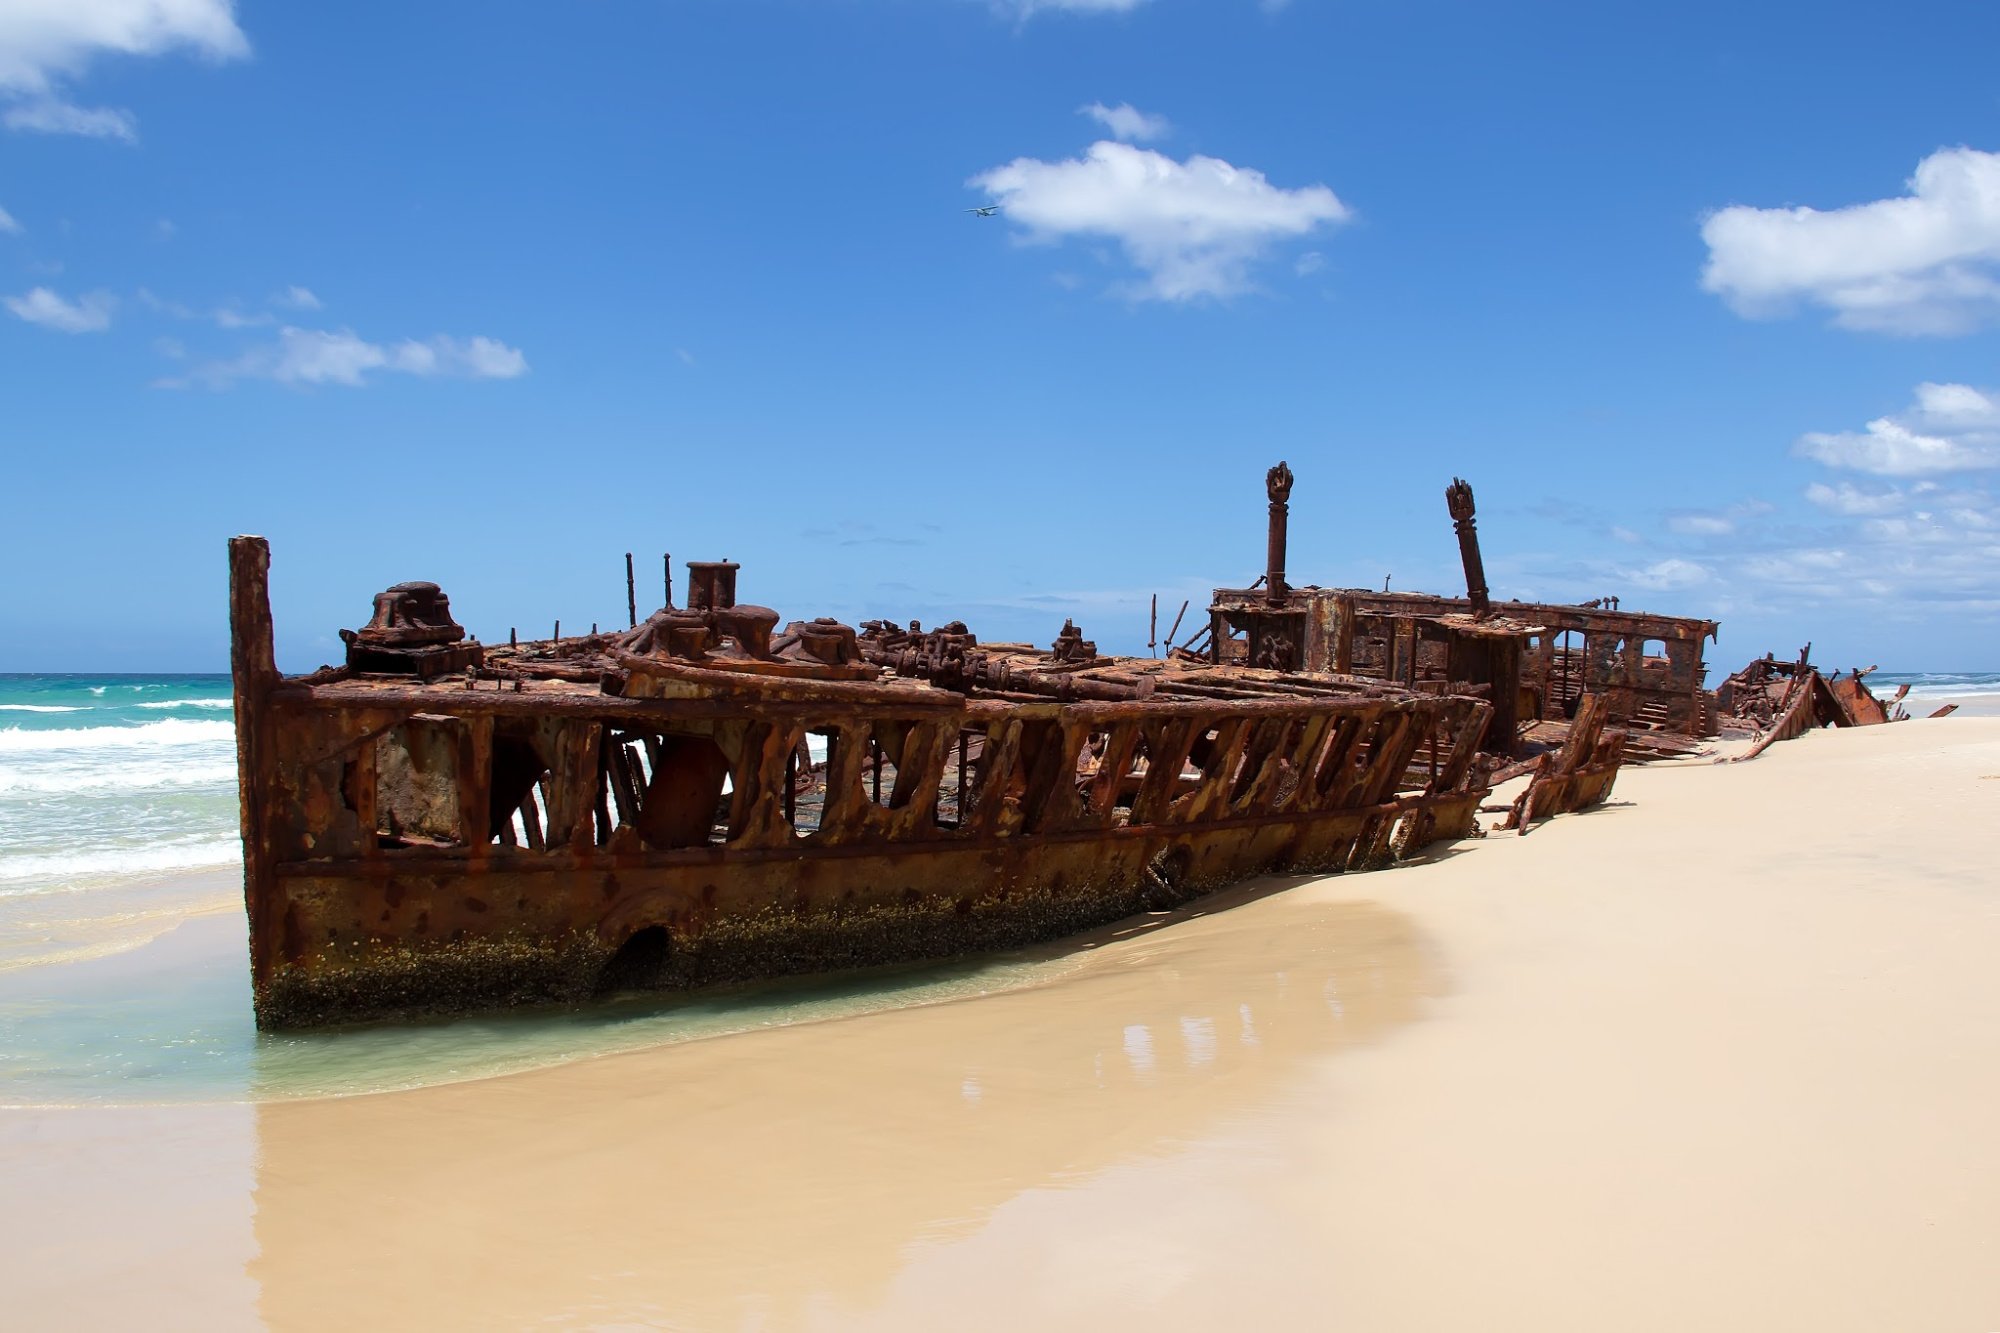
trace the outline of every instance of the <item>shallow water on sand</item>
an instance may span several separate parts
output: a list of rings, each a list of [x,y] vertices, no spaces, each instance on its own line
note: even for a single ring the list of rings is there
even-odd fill
[[[1280,1196],[1300,1163],[1270,1137],[1327,1055],[1380,1038],[1419,1017],[1444,981],[1430,943],[1406,916],[1371,902],[1314,902],[1265,882],[1259,892],[1219,895],[1205,907],[1110,928],[1074,972],[973,1003],[900,1008],[853,1021],[794,1027],[399,1096],[263,1103],[255,1109],[256,1208],[246,1267],[271,1327],[306,1328],[391,1320],[424,1327],[762,1328],[1229,1327],[1221,1310],[1194,1311],[1203,1264],[1280,1274],[1320,1262],[1308,1228],[1293,1234]],[[938,1284],[917,1321],[873,1317],[906,1273]],[[1071,1296],[1130,1287],[1124,1319],[1079,1315]],[[954,1246],[991,1226],[999,1243],[953,1271]],[[1252,1311],[1250,1327],[1319,1327],[1304,1309],[1283,1320]],[[1232,1206],[1215,1184],[1258,1179],[1250,1206]],[[1221,1132],[1246,1138],[1217,1158],[1198,1149]],[[1097,1211],[1080,1225],[1063,1196]],[[1062,1273],[1038,1262],[1052,1247]],[[1068,1312],[1053,1320],[1036,1299]]]
[[[770,984],[691,996],[628,995],[580,1006],[302,1033],[259,1034],[253,1024],[241,911],[193,919],[143,948],[109,957],[0,972],[0,1106],[131,1105],[255,1101],[379,1092],[496,1076],[617,1052],[988,994],[1054,979],[1077,965],[1076,958],[1049,952]]]
[[[995,1222],[1016,1241],[981,1274],[1033,1281],[1034,1246],[1056,1245],[1074,1273],[1108,1271],[1143,1285],[1129,1307],[1160,1327],[1162,1295],[1177,1309],[1200,1256],[1311,1268],[1310,1237],[1273,1208],[1205,1207],[1215,1182],[1174,1162],[1221,1130],[1280,1123],[1321,1058],[1415,1020],[1443,985],[1435,950],[1408,918],[1370,902],[1328,902],[1269,880],[1164,915],[1131,919],[1046,953],[688,1002],[632,1001],[570,1016],[528,1016],[501,1025],[516,1048],[603,1045],[623,1023],[658,1049],[381,1096],[277,1096],[250,1103],[0,1111],[0,1178],[35,1226],[0,1252],[0,1281],[34,1326],[240,1328],[844,1327],[895,1291],[900,1271]],[[211,1082],[266,1096],[296,1057],[346,1069],[359,1086],[395,1073],[491,1070],[479,1021],[234,1048]],[[183,931],[122,960],[35,970],[98,975],[88,991],[57,997],[79,1009],[135,987],[172,997],[160,975],[220,987],[214,968],[188,969],[241,923],[217,919],[206,942]],[[968,1306],[946,1295],[913,1327],[1053,1327],[985,1294]],[[1081,1225],[1045,1210],[1063,1195],[1094,1200],[1099,1180],[1134,1171],[1146,1197]],[[1290,1179],[1294,1164],[1268,1146],[1222,1158],[1227,1180]],[[95,1097],[107,1048],[66,1072]],[[1140,1232],[1166,1217],[1168,1244]],[[717,1005],[763,1030],[718,1021]],[[1219,1327],[1206,1311],[1178,1326]]]

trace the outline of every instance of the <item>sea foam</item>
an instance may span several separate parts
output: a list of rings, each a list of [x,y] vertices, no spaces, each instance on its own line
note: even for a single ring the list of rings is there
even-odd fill
[[[142,847],[98,850],[78,853],[16,856],[0,859],[0,883],[34,879],[58,879],[62,882],[19,890],[0,890],[8,894],[57,891],[72,888],[74,880],[229,865],[241,860],[241,843],[237,838],[208,839]]]
[[[81,707],[74,706],[19,704],[0,704],[0,711],[4,711],[49,714],[54,713],[68,713],[84,711]]]
[[[157,762],[134,761],[111,764],[61,764],[24,770],[0,766],[0,795],[65,795],[95,792],[140,791],[233,785],[238,775],[234,759],[197,757]]]
[[[169,719],[132,726],[106,726],[48,730],[0,729],[0,754],[112,748],[177,746],[234,742],[234,723],[217,720]]]

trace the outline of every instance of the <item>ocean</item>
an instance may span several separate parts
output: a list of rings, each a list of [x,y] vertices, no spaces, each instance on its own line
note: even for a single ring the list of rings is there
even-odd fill
[[[86,956],[127,946],[199,910],[213,910],[240,891],[218,889],[219,874],[240,863],[230,685],[224,675],[97,676],[0,674],[0,968]]]
[[[1946,704],[1961,703],[1969,698],[2000,696],[2000,673],[1991,672],[1933,673],[1922,672],[1906,673],[1877,671],[1867,677],[1871,690],[1886,701],[1899,686],[1906,684],[1911,687],[1903,705],[1912,718],[1925,716]],[[1977,710],[1990,713],[1994,710],[1988,705]]]
[[[534,1013],[290,1036],[259,1035],[252,1024],[242,929],[233,726],[227,676],[0,675],[0,1105],[135,1101],[228,1101],[373,1091],[473,1077],[753,1027],[808,1021],[1037,983],[1067,966],[1057,954],[1023,956],[753,989],[721,997],[632,997],[575,1011]],[[1909,683],[1905,709],[1918,718],[1953,701],[1971,711],[2000,712],[2000,673],[1878,673],[1869,678],[1879,696]],[[182,945],[139,967],[132,951],[191,922]]]

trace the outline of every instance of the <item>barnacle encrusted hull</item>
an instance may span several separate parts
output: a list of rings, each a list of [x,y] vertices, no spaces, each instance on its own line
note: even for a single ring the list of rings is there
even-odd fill
[[[932,632],[799,621],[778,633],[775,612],[734,602],[734,565],[693,564],[688,609],[665,608],[628,632],[489,647],[467,642],[434,585],[404,584],[378,598],[373,624],[350,637],[350,666],[286,679],[273,666],[264,541],[231,541],[234,662],[252,970],[259,1025],[279,1027],[577,999],[626,986],[679,988],[952,955],[1051,939],[1270,871],[1364,870],[1470,831],[1486,787],[1473,760],[1492,708],[1482,698],[1224,665],[1103,657],[1071,627],[1050,650],[980,643],[959,624]]]

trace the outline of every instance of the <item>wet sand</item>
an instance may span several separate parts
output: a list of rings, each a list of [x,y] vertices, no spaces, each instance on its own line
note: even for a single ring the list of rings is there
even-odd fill
[[[234,913],[241,918],[242,879],[240,866],[168,872],[144,881],[112,885],[97,883],[80,893],[22,894],[0,898],[0,975],[19,969],[86,962],[137,949],[161,938],[192,917]]]
[[[1101,938],[1084,965],[1032,989],[602,1058],[503,1078],[376,1096],[238,1106],[0,1112],[0,1184],[8,1201],[0,1278],[23,1325],[190,1327],[1180,1328],[1835,1329],[2000,1328],[2000,880],[1989,842],[2000,821],[2000,719],[1960,718],[1805,737],[1746,765],[1627,771],[1612,806],[1379,875],[1265,884],[1228,910],[1146,920]]]

